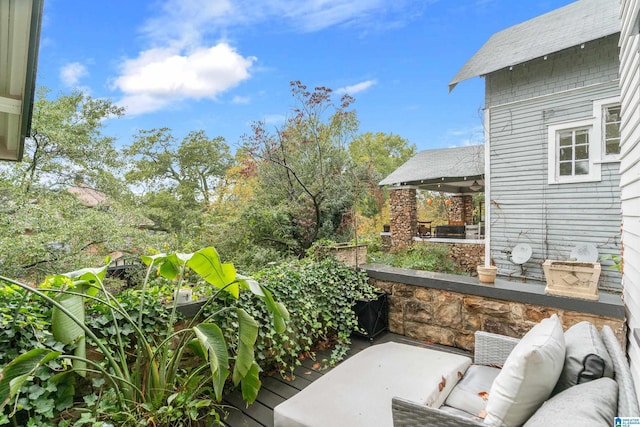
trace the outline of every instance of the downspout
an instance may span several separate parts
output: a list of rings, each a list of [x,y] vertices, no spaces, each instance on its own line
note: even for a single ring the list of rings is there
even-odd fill
[[[485,177],[484,181],[485,187],[485,266],[491,266],[491,175],[490,136],[491,112],[490,108],[485,108],[484,113],[484,133],[485,145],[484,143],[485,169],[484,173]]]

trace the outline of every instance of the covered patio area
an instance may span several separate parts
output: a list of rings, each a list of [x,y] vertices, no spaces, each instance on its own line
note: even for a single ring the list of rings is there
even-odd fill
[[[421,151],[380,182],[379,186],[386,186],[390,191],[390,216],[389,227],[381,234],[385,247],[390,250],[406,247],[416,241],[427,241],[460,246],[469,244],[473,253],[482,256],[484,246],[485,226],[482,206],[474,206],[473,195],[485,191],[484,172],[484,145],[471,146]],[[447,194],[446,202],[447,224],[433,225],[433,218],[418,218],[417,193],[422,190]],[[474,207],[479,213],[474,219]]]

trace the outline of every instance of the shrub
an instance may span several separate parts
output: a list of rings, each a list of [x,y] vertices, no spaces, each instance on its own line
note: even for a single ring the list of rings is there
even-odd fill
[[[387,253],[379,252],[374,254],[370,254],[370,262],[385,264],[395,267],[446,273],[460,274],[464,274],[462,268],[454,261],[449,256],[449,250],[447,246],[430,243],[415,244],[393,253]]]
[[[4,366],[0,372],[0,410],[5,410],[0,417],[0,424],[23,424],[25,403],[38,402],[34,410],[40,416],[55,420],[59,426],[94,424],[113,420],[119,425],[147,425],[140,422],[170,426],[210,425],[220,422],[219,407],[223,389],[228,379],[241,386],[243,398],[250,404],[255,398],[259,388],[259,367],[254,358],[254,349],[258,328],[256,321],[240,307],[233,311],[238,320],[233,336],[235,345],[230,349],[219,326],[207,319],[197,323],[193,320],[177,328],[176,303],[172,303],[169,315],[163,318],[167,310],[158,308],[158,294],[146,279],[139,294],[127,299],[125,294],[122,302],[105,288],[103,281],[106,271],[105,266],[48,277],[42,287],[35,288],[8,278],[0,278],[20,295],[21,301],[13,312],[20,311],[31,297],[37,298],[49,308],[52,333],[56,340],[70,345],[70,349],[41,345],[40,340],[25,344],[30,348]],[[244,293],[250,293],[262,301],[272,316],[274,332],[284,330],[288,314],[283,305],[273,300],[271,291],[257,283],[237,276],[233,265],[221,263],[214,248],[206,248],[191,254],[159,254],[142,258],[148,266],[147,279],[155,272],[173,283],[173,290],[182,287],[187,270],[195,273],[217,290],[205,305],[212,304],[217,293],[227,293],[235,298]],[[80,394],[84,401],[67,420],[61,413],[74,400],[73,380],[91,377],[98,392]],[[45,392],[65,394],[41,402],[42,386],[33,379],[47,381],[52,387]],[[97,303],[94,320],[98,327],[87,321],[85,307],[87,300]],[[96,347],[99,357],[87,357],[85,341]],[[42,420],[32,421],[28,425],[57,425]],[[187,364],[190,355],[201,358],[198,363]],[[215,315],[219,316],[227,309],[222,307]],[[51,366],[55,363],[66,364],[61,367]],[[59,383],[66,387],[55,389]],[[33,391],[32,384],[40,388]]]
[[[260,323],[256,345],[256,359],[264,371],[276,370],[284,374],[292,371],[301,364],[300,356],[314,357],[315,350],[327,347],[333,347],[328,364],[334,364],[343,358],[350,346],[350,336],[357,326],[357,318],[353,310],[354,302],[358,299],[375,297],[376,288],[369,284],[366,273],[352,268],[330,256],[323,260],[315,262],[308,259],[292,261],[265,269],[255,275],[257,280],[269,288],[273,293],[273,297],[284,304],[289,311],[290,319],[284,332],[277,335],[270,322],[265,322],[269,315],[263,306],[243,297],[236,301],[227,298],[224,304],[239,305]],[[225,317],[215,320],[224,324],[228,331],[233,331],[236,326],[234,310],[225,312]]]

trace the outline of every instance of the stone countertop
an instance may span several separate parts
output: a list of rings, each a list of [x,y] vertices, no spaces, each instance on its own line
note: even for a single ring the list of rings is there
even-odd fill
[[[494,284],[483,284],[479,282],[477,277],[473,277],[409,269],[397,268],[381,264],[365,264],[360,266],[372,278],[379,280],[397,282],[406,284],[450,291],[465,294],[545,306],[602,316],[624,319],[625,315],[624,305],[620,294],[600,291],[598,301],[594,301],[545,294],[545,283],[528,281],[526,284],[520,281],[497,278]]]

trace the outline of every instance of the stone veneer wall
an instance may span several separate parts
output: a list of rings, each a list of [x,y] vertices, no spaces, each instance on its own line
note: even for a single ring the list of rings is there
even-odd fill
[[[407,269],[394,269],[385,265],[379,270],[366,268],[372,283],[389,294],[389,331],[419,340],[469,350],[473,349],[475,331],[481,330],[520,338],[542,319],[557,312],[565,329],[583,320],[593,322],[599,329],[604,325],[610,325],[622,345],[626,349],[626,327],[623,307],[619,296],[610,298],[613,302],[603,303],[600,311],[597,302],[584,302],[569,298],[561,298],[544,295],[540,290],[530,294],[524,292],[518,297],[520,301],[477,295],[487,289],[492,293],[500,293],[489,286],[477,284],[477,279],[459,276],[459,281],[454,276],[428,272],[417,272],[415,278]],[[385,280],[384,276],[394,276],[393,271],[402,271],[399,277],[404,281],[417,283],[410,284],[395,280]],[[510,282],[505,286],[504,295],[518,295],[513,293],[514,283]],[[533,304],[526,301],[548,301],[550,304]],[[456,290],[469,287],[469,293]],[[434,283],[432,287],[422,283]],[[584,311],[575,307],[585,307]]]
[[[453,195],[450,197],[451,203],[448,208],[448,219],[450,224],[473,224],[473,200],[471,195]]]
[[[461,266],[464,271],[475,275],[477,273],[476,269],[477,265],[484,265],[484,258],[485,244],[446,243],[449,248],[449,255],[455,262]],[[446,244],[444,243],[433,243],[436,244]]]
[[[412,187],[410,188],[391,188],[389,201],[390,215],[391,247],[398,250],[411,244],[417,232],[417,212],[416,189]]]

